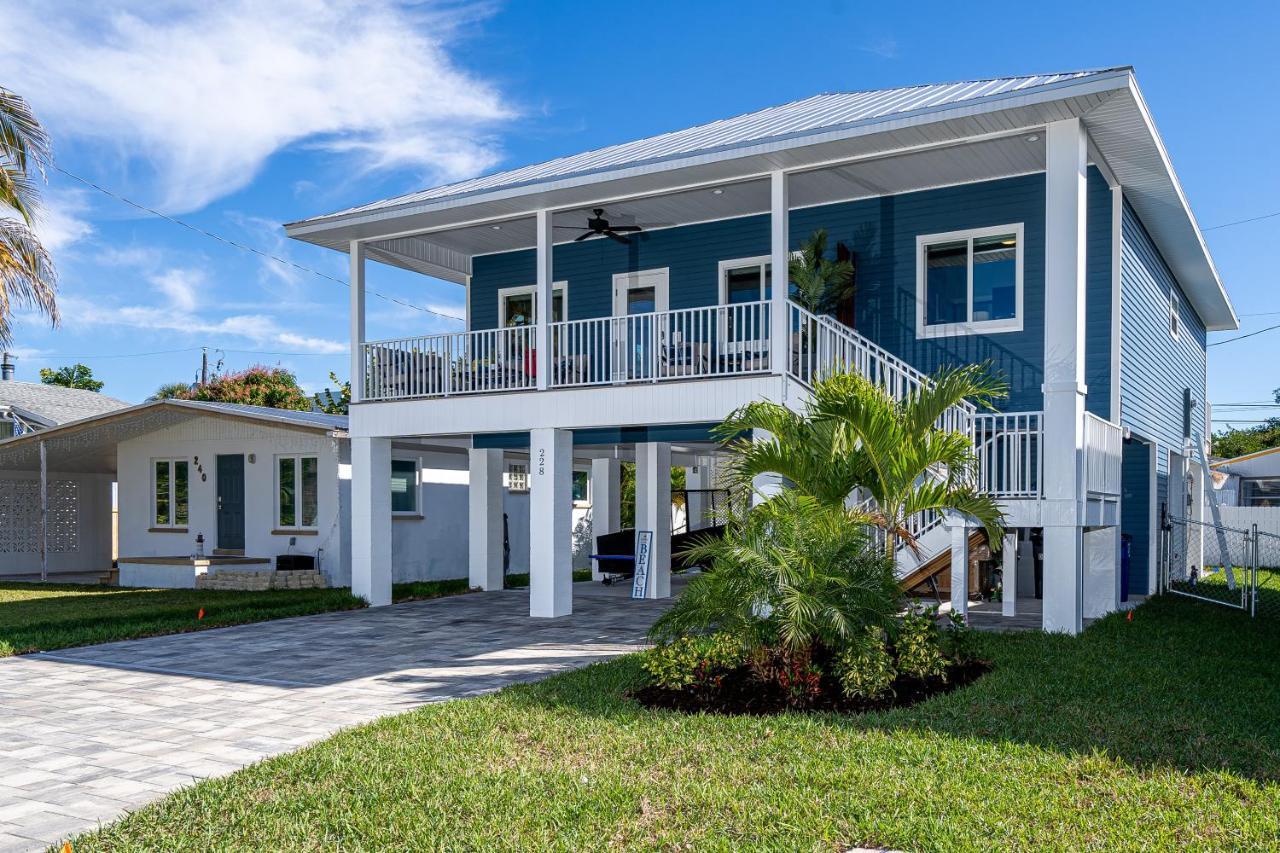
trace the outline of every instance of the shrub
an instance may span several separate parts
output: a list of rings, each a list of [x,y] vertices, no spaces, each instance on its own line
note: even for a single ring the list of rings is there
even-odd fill
[[[836,676],[845,695],[852,698],[877,699],[889,693],[897,674],[892,657],[886,645],[883,633],[878,627],[868,626],[866,632],[836,654],[833,662]]]
[[[786,696],[787,704],[793,708],[804,708],[810,706],[821,694],[822,670],[812,661],[810,648],[794,650],[784,647],[758,647],[753,654],[750,662],[751,668],[757,680],[780,688]]]
[[[741,643],[728,633],[719,633],[710,635],[682,637],[671,642],[656,646],[643,655],[642,666],[657,686],[672,690],[696,689],[703,690],[718,686],[724,674],[742,665],[745,657]]]
[[[934,677],[946,677],[947,661],[942,651],[938,628],[935,620],[936,610],[930,609],[922,612],[911,611],[904,616],[899,626],[896,647],[899,669],[903,674],[924,680]]]
[[[944,637],[944,648],[947,654],[955,663],[964,664],[971,662],[976,658],[975,642],[976,638],[973,630],[968,624],[965,615],[952,611],[949,615]]]
[[[789,489],[730,521],[722,539],[705,536],[682,556],[712,569],[693,578],[677,602],[655,624],[650,634],[659,641],[716,631],[727,631],[743,639],[748,647],[780,646],[794,652],[810,649],[816,643],[838,648],[862,633],[867,625],[888,625],[898,607],[900,596],[891,561],[875,546],[864,525],[853,522],[843,508],[831,508],[810,497]]]

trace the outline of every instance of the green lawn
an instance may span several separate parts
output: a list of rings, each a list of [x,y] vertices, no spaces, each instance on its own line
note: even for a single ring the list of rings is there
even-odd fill
[[[1117,615],[1097,623],[1078,639],[1032,634],[982,636],[980,643],[997,668],[977,684],[912,708],[857,717],[796,715],[768,718],[692,717],[641,709],[622,695],[641,675],[634,656],[477,699],[435,705],[342,733],[316,746],[183,790],[100,831],[75,840],[75,849],[601,849],[843,849],[855,844],[908,849],[1277,848],[1280,834],[1280,624],[1188,600],[1161,598],[1139,609],[1131,622]]]
[[[0,583],[0,657],[40,650],[50,650],[95,643],[211,628],[364,606],[345,589],[293,590],[246,592],[124,588],[86,585],[18,583]],[[203,619],[196,618],[203,607]]]

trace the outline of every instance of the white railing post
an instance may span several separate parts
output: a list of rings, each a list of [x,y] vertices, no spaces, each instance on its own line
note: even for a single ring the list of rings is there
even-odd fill
[[[350,381],[352,402],[358,402],[365,399],[366,389],[364,354],[364,346],[366,332],[365,317],[365,251],[363,243],[354,239],[349,245],[350,277]]]
[[[771,220],[770,224],[771,244],[771,292],[768,329],[770,340],[769,351],[771,372],[782,375],[786,373],[789,350],[786,336],[782,333],[788,324],[790,240],[789,233],[789,189],[787,172],[773,171],[770,178],[771,194]]]
[[[536,265],[535,322],[537,331],[533,357],[535,366],[537,390],[544,390],[549,387],[552,363],[550,328],[553,309],[553,253],[554,247],[552,213],[547,208],[536,211]]]

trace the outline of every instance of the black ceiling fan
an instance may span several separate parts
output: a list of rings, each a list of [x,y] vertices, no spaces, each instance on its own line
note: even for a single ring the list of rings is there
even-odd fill
[[[592,216],[588,217],[586,227],[583,233],[574,238],[574,242],[579,242],[595,236],[604,236],[624,244],[629,244],[630,240],[622,234],[643,231],[644,227],[640,225],[611,225],[610,221],[604,217],[605,209],[597,208],[592,211]],[[572,230],[583,230],[575,226],[554,226],[558,228]]]

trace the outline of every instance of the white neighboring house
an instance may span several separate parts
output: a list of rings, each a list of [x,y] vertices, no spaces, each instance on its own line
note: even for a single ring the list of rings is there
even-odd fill
[[[221,403],[163,400],[115,410],[0,441],[0,478],[22,486],[21,510],[0,502],[0,576],[41,572],[41,540],[46,536],[49,575],[111,569],[112,483],[117,488],[119,563],[122,585],[190,587],[201,573],[273,571],[280,555],[310,557],[329,585],[350,586],[350,452],[346,417]],[[467,576],[467,451],[446,441],[406,440],[395,442],[383,506],[390,515],[395,582]],[[517,475],[514,489],[504,489],[503,503],[510,516],[511,572],[527,572],[528,498]],[[40,445],[45,449],[48,490],[48,516],[41,519],[39,495]],[[207,559],[198,563],[192,557],[201,546]]]
[[[64,555],[60,563],[65,573],[97,572],[109,569],[112,552],[111,526],[112,500],[111,478],[97,473],[81,472],[64,474],[48,482],[49,507],[55,523],[50,528],[49,546]],[[79,420],[126,408],[128,403],[96,392],[15,380],[12,358],[6,353],[0,368],[0,439],[37,433]],[[41,564],[40,543],[33,533],[39,526],[40,507],[38,475],[0,464],[0,575],[40,573]],[[84,529],[60,523],[70,503],[107,520],[107,525]]]

